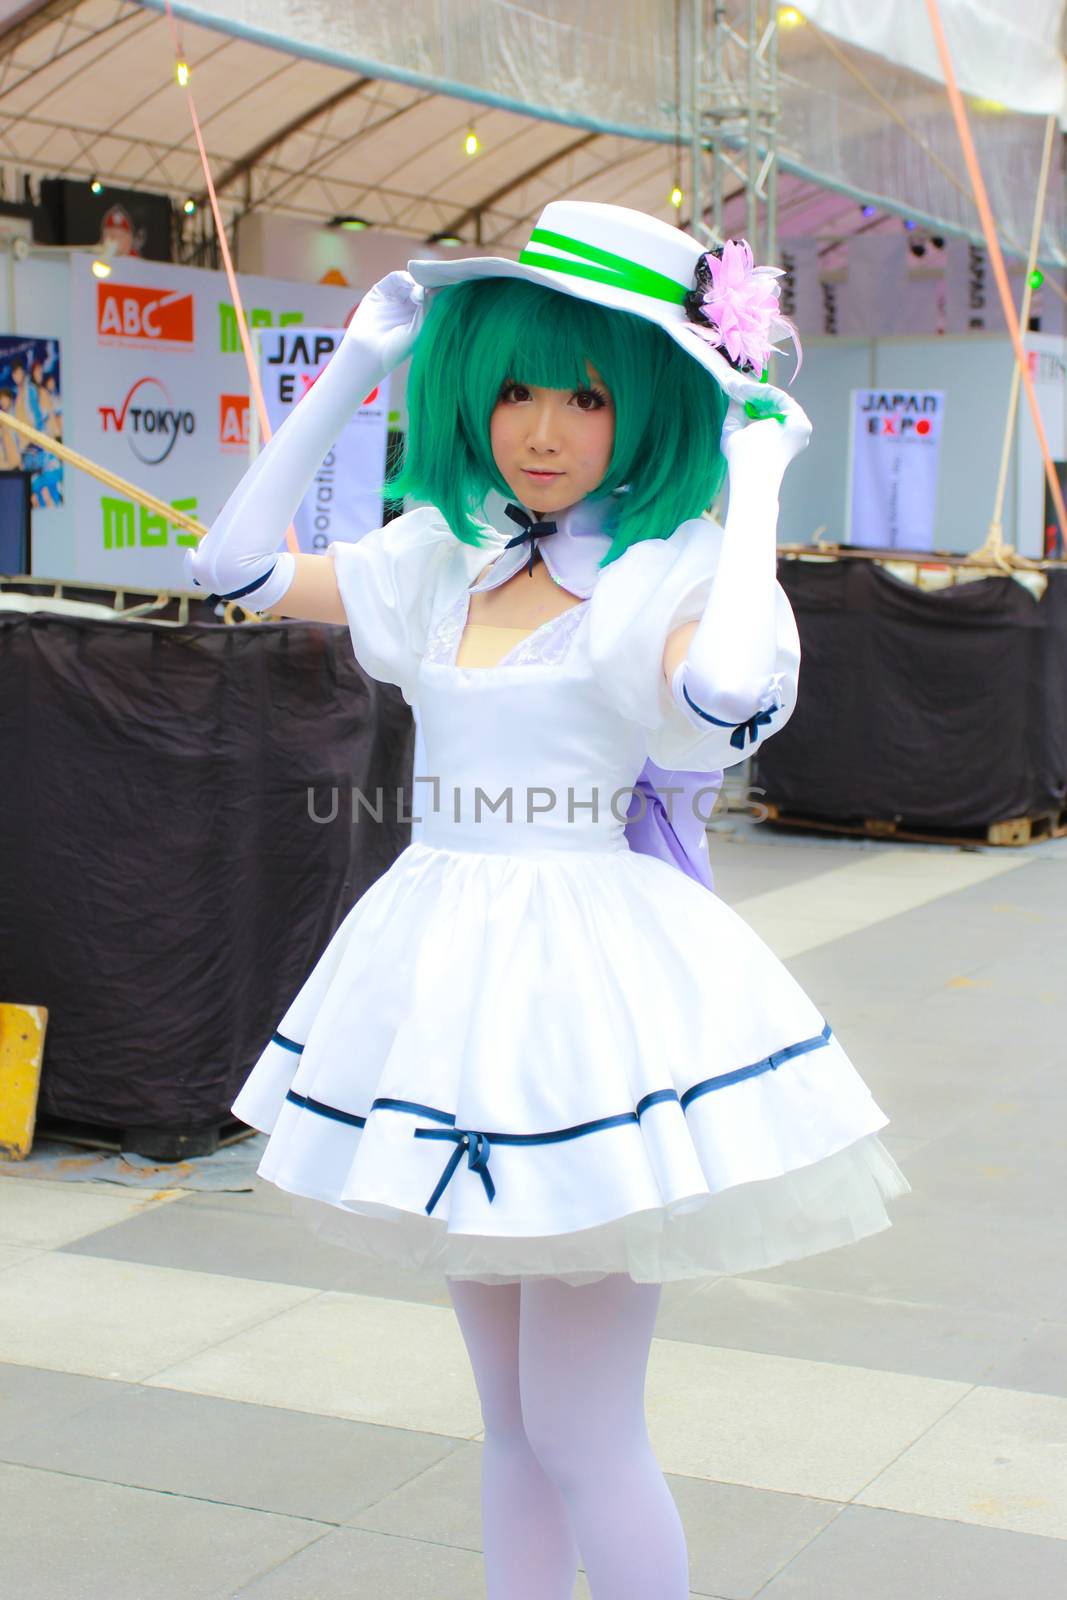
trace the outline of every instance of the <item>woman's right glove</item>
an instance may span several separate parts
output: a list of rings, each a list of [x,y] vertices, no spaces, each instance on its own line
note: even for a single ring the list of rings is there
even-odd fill
[[[185,567],[192,584],[224,599],[250,598],[253,609],[265,611],[277,604],[292,583],[295,567],[293,555],[277,549],[324,459],[369,392],[409,355],[424,316],[424,290],[405,272],[397,270],[376,283],[362,299],[330,361],[244,475],[197,547],[186,552]]]

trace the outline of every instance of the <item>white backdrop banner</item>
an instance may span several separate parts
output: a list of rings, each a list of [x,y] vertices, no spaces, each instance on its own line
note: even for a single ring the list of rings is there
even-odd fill
[[[298,509],[294,522],[301,550],[323,554],[331,539],[355,541],[372,529],[381,526],[389,408],[389,381],[387,377],[362,403],[323,462],[312,487]],[[274,433],[320,375],[343,337],[342,330],[302,327],[259,331],[260,371],[269,424]]]
[[[944,400],[943,391],[898,391],[865,389],[852,391],[848,524],[847,542],[856,545],[914,550],[932,549],[937,493],[937,475]]]
[[[93,277],[90,253],[71,256],[71,334],[64,358],[71,383],[64,416],[64,438],[72,447],[142,489],[209,525],[245,471],[250,459],[250,410],[247,373],[225,274],[132,258],[116,258],[107,280]],[[75,510],[75,575],[81,579],[138,586],[186,588],[182,550],[196,539],[126,495],[82,473],[67,475]],[[355,289],[241,276],[238,282],[251,328],[342,327],[359,296]]]

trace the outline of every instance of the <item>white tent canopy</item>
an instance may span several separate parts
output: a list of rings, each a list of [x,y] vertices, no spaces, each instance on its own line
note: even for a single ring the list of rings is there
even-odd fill
[[[675,0],[282,0],[173,0],[212,165],[227,218],[260,209],[320,222],[348,213],[417,239],[444,232],[506,251],[520,248],[542,204],[560,194],[632,205],[674,221],[668,197],[677,177],[684,179],[687,112]],[[937,232],[981,235],[943,86],[929,78],[929,28],[924,0],[811,0],[808,21],[781,32],[780,225],[784,237],[816,233],[825,238],[901,226],[887,211],[907,214]],[[184,98],[173,85],[174,48],[161,0],[28,0],[5,29],[0,1],[0,157],[7,199],[17,198],[21,174],[99,177],[104,183],[203,198],[203,180]],[[1007,249],[1024,255],[1041,152],[1043,117],[1007,109],[1003,50],[1011,10],[1004,0],[941,0],[964,83],[983,83],[963,61],[997,61],[999,99],[971,100],[969,109],[990,196]],[[1062,22],[1062,0],[1016,0],[1015,47],[1044,69],[1051,104],[1064,63],[1053,43]],[[1049,265],[1065,262],[1062,147],[1058,149],[1040,258]],[[884,12],[901,16],[903,63],[872,53],[871,17]],[[744,226],[743,200],[726,209],[729,232]],[[473,124],[482,148],[473,159],[464,154],[464,135]],[[748,0],[725,0],[726,16],[740,24]],[[881,208],[873,220],[860,215],[864,200]],[[988,23],[987,55],[976,41]]]
[[[963,92],[1026,114],[1055,114],[1067,126],[1067,64],[1064,59],[1064,0],[940,0],[940,7],[953,58],[953,70]],[[808,0],[803,9],[809,19],[837,38],[917,74],[944,82],[932,31],[914,0]]]

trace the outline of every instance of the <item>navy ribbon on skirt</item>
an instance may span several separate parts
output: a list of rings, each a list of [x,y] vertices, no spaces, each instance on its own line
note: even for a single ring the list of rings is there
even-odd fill
[[[488,1170],[490,1143],[488,1137],[482,1132],[449,1128],[419,1129],[415,1130],[415,1137],[457,1140],[457,1147],[450,1157],[442,1175],[425,1209],[430,1214],[452,1177],[462,1159],[464,1147],[467,1151],[468,1167],[481,1177],[490,1204],[495,1198],[495,1186]]]

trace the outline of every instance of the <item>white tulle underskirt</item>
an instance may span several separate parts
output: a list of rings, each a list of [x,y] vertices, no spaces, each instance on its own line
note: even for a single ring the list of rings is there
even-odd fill
[[[636,1282],[667,1282],[756,1271],[851,1243],[892,1226],[885,1203],[911,1191],[904,1175],[877,1135],[868,1135],[841,1151],[795,1171],[737,1186],[698,1199],[630,1214],[598,1226],[559,1235],[511,1237],[450,1233],[444,1221],[382,1206],[340,1207],[335,1202],[289,1193],[292,1213],[320,1239],[388,1265],[489,1284],[512,1283],[531,1277],[552,1277],[576,1286],[625,1272]]]

